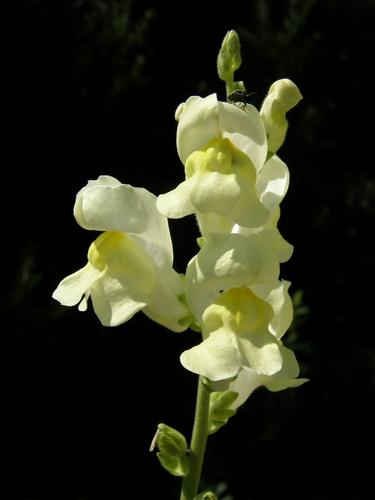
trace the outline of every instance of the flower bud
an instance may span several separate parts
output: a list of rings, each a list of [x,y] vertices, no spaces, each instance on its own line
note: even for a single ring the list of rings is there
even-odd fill
[[[218,74],[220,79],[226,82],[233,81],[233,73],[240,67],[241,63],[240,43],[239,38],[237,34],[234,30],[230,30],[225,36],[220,49],[217,60],[217,68]]]
[[[290,79],[281,79],[272,84],[261,108],[260,113],[264,123],[268,140],[268,149],[270,153],[275,153],[284,142],[288,126],[285,114],[291,109],[303,98],[297,86]]]
[[[162,466],[172,475],[181,477],[186,475],[188,470],[188,449],[185,437],[178,431],[162,423],[158,425],[158,432],[156,436],[156,444],[160,451],[156,454]]]

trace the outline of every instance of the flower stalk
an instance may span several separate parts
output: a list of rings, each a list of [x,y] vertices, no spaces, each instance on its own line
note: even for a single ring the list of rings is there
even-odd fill
[[[206,447],[208,435],[208,420],[209,414],[210,392],[205,386],[201,377],[199,378],[194,423],[190,448],[189,466],[189,470],[187,474],[183,479],[182,484],[180,500],[194,500],[198,492],[203,463]]]

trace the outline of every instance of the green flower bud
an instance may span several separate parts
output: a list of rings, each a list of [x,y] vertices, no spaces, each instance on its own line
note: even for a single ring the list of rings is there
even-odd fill
[[[213,434],[228,422],[229,418],[233,416],[236,412],[236,409],[231,408],[232,403],[237,399],[238,393],[233,391],[227,391],[225,392],[215,392],[211,394],[210,402],[209,415],[209,434]]]
[[[217,60],[217,68],[218,74],[220,79],[226,82],[233,81],[233,75],[236,70],[240,67],[241,63],[240,43],[239,38],[237,34],[234,30],[230,30],[225,36],[220,49]]]
[[[158,425],[158,429],[156,437],[156,444],[159,449],[157,456],[162,466],[172,475],[181,477],[186,475],[188,471],[188,446],[185,437],[178,431],[162,423]]]

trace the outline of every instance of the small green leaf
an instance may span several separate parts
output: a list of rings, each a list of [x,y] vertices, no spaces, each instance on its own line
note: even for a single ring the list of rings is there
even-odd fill
[[[227,391],[225,392],[215,392],[211,394],[210,402],[209,417],[209,433],[210,435],[216,432],[224,425],[228,422],[229,418],[235,414],[237,410],[230,407],[237,397],[239,393],[232,391]]]

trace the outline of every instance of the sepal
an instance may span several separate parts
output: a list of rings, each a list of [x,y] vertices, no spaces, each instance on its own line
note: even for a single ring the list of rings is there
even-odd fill
[[[156,437],[156,445],[158,448],[157,456],[161,464],[171,475],[181,477],[185,476],[188,471],[188,446],[185,437],[180,432],[173,428],[162,423],[160,423],[157,429],[158,429]]]
[[[230,407],[235,400],[238,396],[238,393],[233,391],[227,391],[225,392],[216,392],[212,393],[210,398],[209,419],[209,427],[208,431],[210,435],[216,432],[224,425],[228,422],[229,418],[235,414],[237,410]]]

